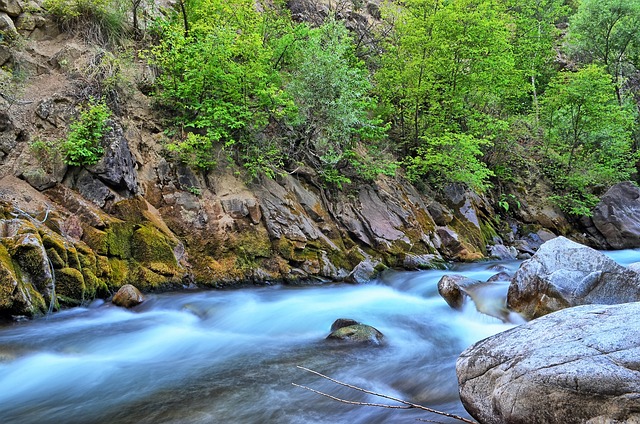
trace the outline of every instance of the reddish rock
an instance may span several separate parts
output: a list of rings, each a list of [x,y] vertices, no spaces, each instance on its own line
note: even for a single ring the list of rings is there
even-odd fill
[[[139,304],[144,301],[144,297],[138,289],[132,285],[126,284],[119,289],[117,293],[113,296],[112,303],[119,306],[130,308]]]

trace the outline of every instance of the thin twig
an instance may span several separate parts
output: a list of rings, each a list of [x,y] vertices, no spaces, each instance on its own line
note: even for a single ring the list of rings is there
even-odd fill
[[[437,410],[387,395],[367,390],[332,378],[313,370],[300,366],[296,366],[298,368],[311,373],[328,380],[336,384],[358,391],[371,395],[394,401],[400,403],[405,406],[380,404],[350,401],[332,396],[325,393],[292,383],[294,385],[343,403],[346,403],[365,406],[373,406],[397,409],[411,409],[413,408],[423,410],[435,414],[448,417],[456,420],[470,424],[479,424],[476,422],[457,415]]]
[[[370,406],[386,408],[391,409],[411,409],[413,406],[405,405],[393,405],[373,403],[356,401],[352,401],[336,397],[320,391],[311,388],[306,386],[300,385],[296,383],[292,383],[293,386],[299,387],[312,392],[326,397],[339,402],[353,405],[364,406]]]

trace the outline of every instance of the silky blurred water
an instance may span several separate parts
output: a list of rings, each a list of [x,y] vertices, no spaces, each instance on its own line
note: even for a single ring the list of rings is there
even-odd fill
[[[459,273],[483,281],[504,268],[514,273],[519,262],[462,264],[449,271],[390,272],[368,285],[333,284],[320,286],[294,287],[274,286],[225,291],[199,291],[150,295],[146,302],[130,311],[97,301],[88,308],[71,309],[39,320],[0,326],[0,424],[84,423],[415,423],[416,418],[457,422],[416,410],[392,410],[342,404],[291,385],[297,383],[352,400],[378,402],[382,400],[336,385],[295,367],[300,364],[345,382],[467,417],[458,397],[454,363],[459,353],[474,342],[513,326],[476,312],[472,305],[461,312],[450,309],[437,293],[437,282],[444,273]],[[325,340],[332,322],[338,318],[351,318],[378,328],[385,335],[386,343],[381,346],[349,346]],[[635,262],[616,251],[616,260]],[[627,251],[638,260],[638,251]]]

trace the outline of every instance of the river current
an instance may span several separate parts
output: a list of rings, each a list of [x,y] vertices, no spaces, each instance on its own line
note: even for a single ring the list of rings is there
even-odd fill
[[[459,422],[418,410],[397,410],[343,404],[292,385],[297,383],[349,400],[382,403],[381,399],[342,387],[296,367],[302,366],[351,384],[468,418],[458,396],[455,363],[457,356],[472,343],[513,326],[477,312],[471,303],[462,311],[452,310],[437,293],[437,283],[442,275],[453,272],[484,281],[502,269],[514,273],[520,262],[459,264],[446,271],[389,272],[367,285],[332,284],[300,287],[276,286],[220,291],[194,291],[149,295],[143,304],[129,311],[100,301],[87,307],[67,310],[42,319],[0,326],[0,424],[94,423],[319,423],[336,424],[415,423],[417,418],[447,423]],[[384,334],[386,342],[380,346],[353,346],[325,340],[334,319],[347,317],[374,326]],[[638,249],[609,253],[618,262],[626,264],[640,260]]]

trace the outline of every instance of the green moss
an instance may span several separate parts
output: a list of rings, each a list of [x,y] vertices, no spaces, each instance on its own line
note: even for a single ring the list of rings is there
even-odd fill
[[[59,258],[59,262],[66,263],[68,262],[67,253],[67,249],[65,244],[65,240],[59,235],[55,233],[46,231],[48,232],[42,232],[41,236],[43,245],[48,252],[52,250],[55,251]]]
[[[108,255],[108,236],[107,232],[103,231],[97,229],[92,227],[87,227],[84,231],[82,239],[96,254],[101,255]]]
[[[165,274],[172,274],[176,272],[177,268],[177,262],[172,248],[163,233],[155,228],[142,225],[138,227],[133,234],[132,238],[133,258],[139,262],[158,272]]]
[[[96,276],[103,278],[108,278],[112,271],[109,263],[109,259],[107,256],[98,255],[96,258]]]
[[[80,271],[82,270],[82,266],[78,252],[76,248],[72,246],[70,246],[67,251],[68,263],[68,267],[76,269]]]
[[[50,248],[46,250],[46,252],[48,257],[51,261],[52,264],[55,269],[60,269],[66,267],[67,267],[66,261],[63,260],[55,249],[51,248]]]
[[[78,242],[74,245],[77,252],[78,259],[82,270],[88,269],[95,274],[97,273],[97,261],[95,253],[83,242]]]
[[[84,269],[82,273],[84,280],[86,289],[85,294],[85,299],[92,299],[98,297],[108,297],[109,291],[107,285],[104,281],[100,279],[88,269]]]
[[[43,274],[46,260],[39,238],[38,234],[30,234],[21,236],[17,240],[12,255],[19,265],[22,270],[27,273],[34,276],[39,276]]]
[[[13,302],[12,302],[11,297],[18,284],[16,272],[15,272],[11,258],[8,251],[4,245],[0,243],[0,315],[3,310],[9,310]]]
[[[125,222],[113,222],[108,226],[106,233],[107,233],[106,240],[108,255],[117,257],[121,259],[128,259],[132,257],[132,240],[134,229],[132,224]]]
[[[82,274],[79,270],[72,268],[64,268],[55,271],[56,279],[56,295],[66,299],[67,301],[76,302],[83,302],[86,289],[84,278]]]
[[[127,283],[129,279],[129,266],[127,261],[116,258],[108,258],[109,271],[107,277],[107,282],[108,286],[112,289],[116,289]]]

